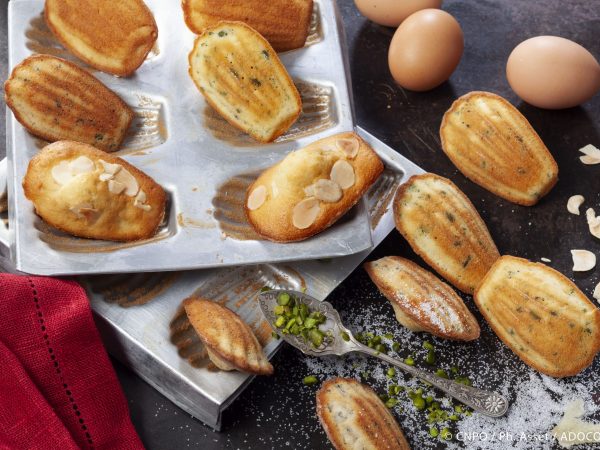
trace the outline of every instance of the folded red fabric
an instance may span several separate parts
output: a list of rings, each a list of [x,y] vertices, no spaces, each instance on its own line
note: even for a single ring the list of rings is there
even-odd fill
[[[4,363],[0,374],[0,449],[144,449],[142,444],[130,420],[127,403],[95,326],[85,291],[75,282],[43,277],[30,277],[0,274],[0,357]]]

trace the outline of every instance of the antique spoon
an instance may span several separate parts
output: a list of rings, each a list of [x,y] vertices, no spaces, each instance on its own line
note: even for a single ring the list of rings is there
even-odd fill
[[[508,402],[506,398],[498,393],[484,390],[458,383],[406,364],[400,360],[379,352],[357,341],[349,330],[342,324],[339,314],[329,302],[319,301],[306,294],[291,290],[271,290],[260,293],[258,297],[260,308],[273,329],[279,331],[275,324],[277,317],[273,309],[278,305],[277,299],[280,294],[285,293],[298,302],[306,304],[311,312],[318,311],[326,317],[326,322],[319,327],[324,332],[331,331],[320,346],[316,348],[311,342],[298,335],[278,333],[284,340],[307,355],[316,356],[335,355],[339,356],[352,352],[364,353],[380,359],[401,369],[406,372],[427,382],[476,411],[491,417],[502,417],[508,409]]]

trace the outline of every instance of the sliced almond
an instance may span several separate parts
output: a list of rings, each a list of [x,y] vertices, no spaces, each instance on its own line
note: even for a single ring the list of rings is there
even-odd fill
[[[89,173],[95,171],[95,166],[93,161],[89,158],[85,156],[80,156],[69,163],[70,168],[73,175],[76,175],[84,173]]]
[[[541,257],[540,259],[541,261],[546,263],[550,263],[551,261],[550,259],[545,257]]]
[[[338,201],[342,198],[343,192],[339,185],[335,182],[330,180],[324,179],[319,179],[314,183],[306,188],[304,190],[307,195],[316,197],[316,198],[325,202],[333,203]]]
[[[88,203],[82,203],[69,208],[70,211],[74,213],[77,217],[81,219],[83,218],[89,221],[95,218],[98,212],[98,210],[92,207],[92,205]]]
[[[140,190],[134,200],[134,206],[145,211],[150,211],[152,206],[145,204],[147,197],[144,191],[140,189]]]
[[[595,287],[593,293],[593,297],[598,301],[600,301],[600,283],[598,283]]]
[[[117,173],[122,167],[122,165],[109,163],[101,159],[98,161],[101,163],[103,167],[103,171],[108,174],[112,174],[113,175]]]
[[[139,187],[138,183],[135,177],[128,171],[124,168],[122,168],[114,175],[114,180],[124,184],[125,186],[125,194],[131,197],[135,196],[138,193]]]
[[[51,172],[52,176],[57,183],[61,185],[65,185],[65,184],[69,183],[73,176],[69,163],[63,160],[57,164],[52,167]]]
[[[594,268],[596,264],[596,258],[595,254],[589,251],[585,250],[578,250],[571,250],[572,257],[573,261],[573,271],[588,271]]]
[[[259,185],[252,191],[248,197],[247,206],[249,210],[255,210],[259,208],[263,205],[266,200],[267,196],[267,188],[263,185]]]
[[[576,215],[580,215],[580,211],[579,210],[580,206],[584,203],[585,198],[581,195],[574,195],[569,198],[567,204],[567,210],[572,214]]]
[[[122,183],[118,181],[114,180],[110,179],[112,180],[108,180],[108,188],[109,192],[110,192],[117,195],[122,193],[125,189],[126,188],[125,184]]]
[[[338,160],[333,166],[330,173],[330,179],[335,182],[343,189],[347,189],[354,185],[355,181],[355,175],[353,167],[350,163],[344,160]]]
[[[589,230],[592,235],[597,238],[600,238],[600,217],[597,217],[593,208],[588,208],[586,211],[586,216]]]
[[[578,150],[585,155],[580,157],[581,162],[587,165],[591,165],[600,163],[600,150],[591,144],[589,144]]]
[[[295,227],[299,229],[305,229],[311,226],[315,221],[320,211],[320,207],[318,199],[314,197],[310,197],[301,201],[294,207],[292,215],[292,222]]]
[[[358,153],[360,145],[356,138],[344,138],[336,140],[336,144],[337,148],[344,152],[347,156],[347,157],[352,159],[356,157]]]

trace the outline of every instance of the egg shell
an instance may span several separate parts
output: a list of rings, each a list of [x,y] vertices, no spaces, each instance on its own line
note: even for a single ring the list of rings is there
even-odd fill
[[[506,74],[509,84],[516,94],[526,102],[537,107],[547,109],[561,109],[577,106],[593,97],[600,89],[600,65],[591,53],[579,44],[564,38],[553,36],[538,36],[522,42],[513,50],[508,59],[506,67]]]
[[[430,8],[440,8],[442,4],[442,0],[355,0],[355,3],[361,14],[377,24],[390,27],[396,27],[408,17],[412,14],[420,10]]]
[[[408,17],[398,28],[394,35],[389,48],[388,61],[391,73],[396,82],[404,88],[415,91],[426,91],[436,87],[448,79],[459,64],[464,48],[464,41],[462,29],[454,17],[444,11],[436,9],[426,9],[417,12]]]

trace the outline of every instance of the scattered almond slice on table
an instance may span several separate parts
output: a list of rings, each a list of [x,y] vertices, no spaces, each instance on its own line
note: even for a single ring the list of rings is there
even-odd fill
[[[595,288],[593,292],[593,297],[598,301],[600,301],[600,283],[598,283]]]
[[[568,199],[567,206],[567,210],[572,214],[576,215],[580,215],[580,211],[579,210],[580,206],[584,203],[585,199],[582,195],[573,195]]]
[[[591,144],[589,144],[578,150],[582,153],[584,153],[584,156],[580,156],[580,161],[584,164],[588,165],[592,165],[600,163],[600,150]]]
[[[586,250],[576,249],[571,251],[573,262],[573,272],[584,271],[588,271],[594,268],[596,264],[596,258],[595,254]]]
[[[600,424],[587,422],[581,419],[584,414],[584,400],[578,397],[566,406],[563,417],[552,431],[552,435],[556,438],[560,446],[564,448],[569,448],[577,444],[592,443],[596,443],[600,442]]]
[[[600,238],[600,216],[596,217],[594,208],[588,208],[586,211],[586,216],[589,229],[590,233],[596,238]]]

